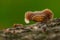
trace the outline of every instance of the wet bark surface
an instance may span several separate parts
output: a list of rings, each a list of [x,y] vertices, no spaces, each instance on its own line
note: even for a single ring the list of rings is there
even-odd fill
[[[60,40],[60,18],[55,18],[55,19],[51,21],[52,22],[45,24],[47,23],[40,23],[40,22],[30,25],[23,25],[23,27],[21,26],[16,27],[14,28],[15,27],[9,28],[8,28],[2,31],[1,29],[0,34],[0,39],[3,40]],[[6,31],[7,30],[9,31]]]

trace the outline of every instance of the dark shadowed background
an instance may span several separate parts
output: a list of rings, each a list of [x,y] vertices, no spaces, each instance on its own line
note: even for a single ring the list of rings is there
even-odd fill
[[[35,11],[42,10],[46,8],[47,8],[51,9],[54,13],[55,18],[56,17],[60,17],[60,0],[0,0],[0,26],[1,28],[0,29],[3,28],[9,27],[13,25],[14,24],[16,24],[21,23],[25,25],[24,19],[24,15],[26,11]]]

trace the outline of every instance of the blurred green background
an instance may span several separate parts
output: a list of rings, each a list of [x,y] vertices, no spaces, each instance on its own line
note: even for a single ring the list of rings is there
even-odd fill
[[[0,0],[0,29],[3,28],[10,27],[14,24],[19,24],[20,23],[25,25],[24,19],[24,15],[26,11],[35,11],[42,10],[46,8],[47,8],[51,9],[54,13],[55,18],[56,17],[60,17],[60,0]]]

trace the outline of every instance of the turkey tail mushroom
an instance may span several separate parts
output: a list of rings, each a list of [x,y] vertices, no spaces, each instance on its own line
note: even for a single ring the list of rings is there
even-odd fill
[[[43,10],[43,13],[47,15],[46,16],[50,19],[53,19],[54,15],[52,11],[50,9],[47,9]]]
[[[30,18],[32,14],[32,12],[30,11],[28,12],[26,12],[25,15],[25,19],[24,19],[26,24],[30,23],[29,19],[30,21],[31,19]]]
[[[30,11],[25,13],[25,21],[27,24],[31,21],[30,20],[37,22],[47,22],[51,20],[52,18],[53,20],[53,12],[49,9],[45,9],[41,11],[36,11],[32,12]]]

